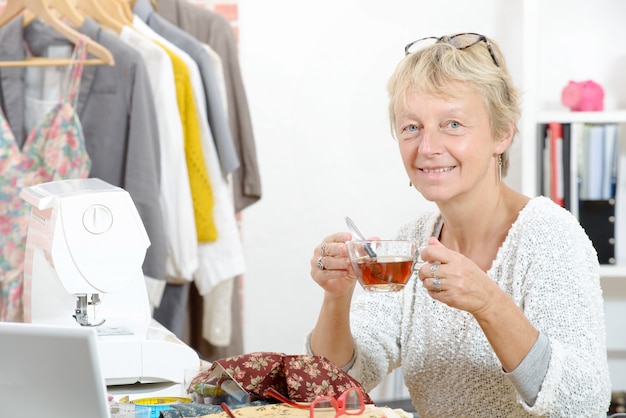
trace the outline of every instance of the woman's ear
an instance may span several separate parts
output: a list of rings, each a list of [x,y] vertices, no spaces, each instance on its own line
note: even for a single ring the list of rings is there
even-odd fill
[[[512,143],[515,131],[515,125],[513,121],[510,121],[509,124],[508,129],[501,137],[497,142],[495,149],[495,154],[503,154],[508,148]]]

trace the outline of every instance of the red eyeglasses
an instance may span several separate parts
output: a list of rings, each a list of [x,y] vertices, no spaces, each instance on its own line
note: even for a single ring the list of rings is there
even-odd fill
[[[363,413],[365,409],[364,397],[360,388],[356,387],[352,387],[347,390],[337,399],[331,396],[324,396],[316,398],[313,402],[309,404],[299,403],[292,401],[273,388],[270,387],[265,393],[279,401],[292,407],[300,409],[310,409],[310,418],[314,418],[329,417],[328,413],[334,409],[335,413],[335,418],[345,415],[359,415]],[[230,418],[236,418],[234,414],[226,403],[221,403],[221,407]]]
[[[266,394],[290,406],[301,409],[310,409],[310,418],[314,418],[327,417],[329,412],[334,409],[335,413],[334,418],[344,415],[358,415],[364,413],[365,407],[363,393],[359,387],[352,387],[347,390],[337,399],[331,396],[324,396],[316,398],[311,404],[303,404],[294,402],[284,396],[273,388],[269,388],[266,392]]]

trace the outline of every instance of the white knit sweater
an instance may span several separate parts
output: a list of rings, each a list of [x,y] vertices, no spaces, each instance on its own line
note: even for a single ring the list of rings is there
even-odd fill
[[[595,251],[590,241],[574,217],[545,197],[536,197],[527,204],[511,228],[488,273],[515,302],[538,330],[549,338],[551,350],[549,367],[535,404],[531,408],[518,396],[477,322],[469,313],[450,307],[431,298],[417,277],[412,277],[408,286],[400,293],[384,294],[363,293],[354,301],[351,316],[352,331],[357,345],[355,361],[350,371],[351,375],[361,381],[366,390],[372,390],[393,368],[402,367],[405,382],[420,418],[439,417],[515,417],[538,416],[563,417],[605,417],[610,400],[610,391],[602,294],[599,282],[599,267]],[[401,228],[399,237],[424,241],[430,236],[439,217],[439,213],[430,213]]]

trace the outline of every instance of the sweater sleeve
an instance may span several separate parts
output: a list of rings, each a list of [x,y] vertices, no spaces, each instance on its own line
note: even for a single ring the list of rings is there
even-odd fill
[[[536,211],[523,214],[528,220],[519,223],[524,226],[513,233],[520,244],[506,258],[518,264],[515,273],[521,276],[520,265],[526,269],[523,280],[518,280],[512,291],[513,297],[519,294],[520,306],[531,323],[548,338],[551,352],[548,368],[535,403],[531,406],[520,398],[522,405],[530,412],[540,415],[553,415],[557,410],[559,416],[601,416],[606,413],[610,399],[610,385],[606,352],[606,337],[602,293],[599,280],[599,265],[596,253],[591,242],[574,217],[563,209],[549,202],[538,206]]]
[[[551,352],[548,338],[543,334],[539,333],[539,337],[529,352],[519,366],[513,371],[509,373],[505,373],[514,385],[524,402],[530,406],[534,405],[535,402],[548,368]]]
[[[366,390],[370,391],[380,383],[386,375],[401,364],[400,330],[401,322],[397,319],[402,317],[400,293],[362,293],[354,302],[351,311],[351,327],[355,345],[355,354],[349,374],[361,383]]]

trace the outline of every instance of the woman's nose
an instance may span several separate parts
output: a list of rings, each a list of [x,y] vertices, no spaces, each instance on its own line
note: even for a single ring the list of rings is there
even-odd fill
[[[423,132],[422,139],[419,146],[421,153],[436,153],[441,146],[441,139],[436,130],[423,128]]]

